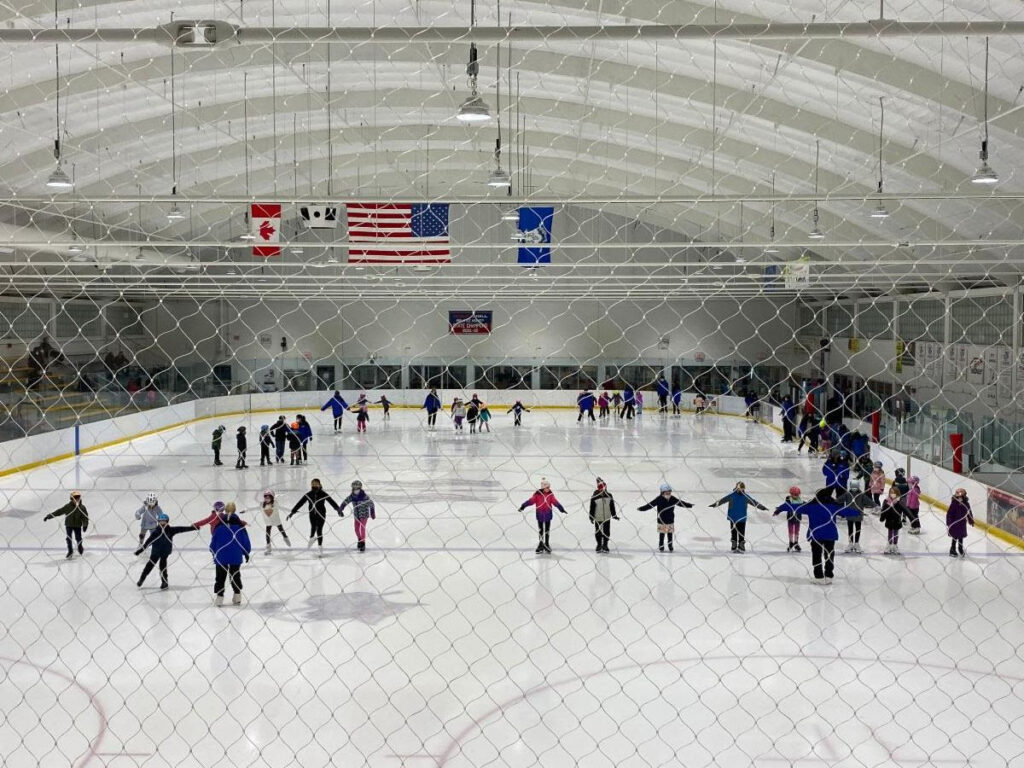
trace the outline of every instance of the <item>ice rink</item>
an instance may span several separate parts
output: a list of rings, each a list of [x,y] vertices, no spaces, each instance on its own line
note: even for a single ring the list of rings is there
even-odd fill
[[[443,416],[435,433],[423,430],[421,413],[399,410],[385,426],[375,410],[368,435],[356,435],[354,419],[336,436],[322,413],[309,411],[316,434],[309,466],[259,468],[258,449],[250,448],[248,471],[233,469],[234,428],[246,423],[251,439],[274,414],[225,421],[225,467],[212,467],[209,420],[0,479],[0,762],[7,768],[35,766],[528,766],[1006,766],[1024,760],[1024,664],[1016,651],[1024,632],[1024,553],[972,529],[966,560],[950,560],[942,518],[927,510],[921,537],[901,536],[902,558],[882,556],[884,531],[873,517],[865,520],[864,555],[838,555],[834,585],[811,583],[809,550],[787,555],[785,518],[753,511],[746,555],[731,555],[724,509],[707,507],[743,479],[751,495],[773,509],[794,483],[809,493],[821,485],[820,461],[799,456],[770,429],[727,416],[667,418],[648,411],[638,421],[579,426],[567,411],[533,411],[519,430],[502,411],[487,435],[454,434]],[[153,490],[175,525],[200,520],[218,498],[254,511],[261,489],[273,488],[286,512],[315,478],[339,501],[358,477],[378,504],[365,553],[356,552],[351,518],[332,516],[322,560],[306,549],[307,513],[288,522],[293,547],[263,555],[263,528],[253,527],[254,558],[243,570],[245,601],[241,607],[213,607],[208,531],[179,535],[170,566],[171,590],[162,593],[155,573],[140,591],[134,511]],[[545,475],[570,514],[555,517],[551,555],[536,555],[534,514],[516,510]],[[696,508],[678,511],[676,552],[659,554],[653,512],[637,512],[665,480]],[[79,488],[92,517],[84,557],[65,561],[62,524],[42,519]],[[613,523],[611,554],[597,554],[585,505],[598,474],[606,480],[624,519]]]

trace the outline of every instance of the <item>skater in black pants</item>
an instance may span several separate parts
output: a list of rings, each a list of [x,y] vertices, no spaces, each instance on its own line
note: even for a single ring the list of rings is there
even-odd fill
[[[421,408],[426,409],[428,415],[427,424],[430,429],[436,426],[437,413],[441,410],[442,404],[435,388],[432,388],[425,399],[424,404]]]
[[[830,584],[834,575],[835,545],[838,535],[836,516],[848,517],[860,515],[860,511],[852,509],[835,500],[834,495],[836,488],[821,488],[816,492],[814,501],[803,504],[797,509],[800,515],[807,518],[807,538],[811,546],[812,554],[812,567],[815,580]]]
[[[233,594],[233,605],[241,604],[242,596],[241,564],[249,561],[251,550],[251,543],[243,522],[234,513],[223,516],[220,523],[213,530],[210,546],[215,566],[215,605],[220,606],[223,602],[226,581],[230,578]]]
[[[820,424],[816,421],[814,416],[805,413],[801,421],[799,429],[800,435],[800,439],[797,450],[801,451],[806,441],[809,447],[809,453],[818,453],[819,441],[821,430]]]
[[[84,548],[82,542],[82,534],[87,531],[89,524],[89,517],[79,491],[73,491],[70,495],[70,501],[65,505],[44,517],[44,521],[59,517],[64,517],[66,536],[67,550],[66,559],[71,559],[73,555],[73,538],[77,543],[77,548],[79,555],[84,555]]]
[[[511,408],[506,413],[514,413],[514,426],[517,427],[522,425],[522,412],[530,412],[518,399]]]
[[[646,511],[652,509],[657,509],[657,527],[659,538],[659,551],[663,552],[666,536],[669,552],[674,551],[674,529],[675,507],[693,508],[692,504],[678,498],[673,495],[671,486],[666,483],[660,486],[660,495],[648,503],[638,507],[638,511]]]
[[[288,425],[283,414],[271,427],[271,432],[273,436],[275,447],[275,457],[277,462],[280,463],[284,461],[285,448],[287,440]]]
[[[223,425],[220,425],[213,430],[211,445],[214,455],[214,466],[221,466],[220,453],[222,445],[222,440],[226,429]]]
[[[239,427],[237,431],[236,440],[238,455],[236,462],[236,469],[248,468],[246,464],[247,440],[245,427]]]
[[[590,500],[589,511],[589,519],[595,526],[596,552],[609,552],[608,545],[610,537],[611,520],[618,519],[614,497],[607,491],[605,482],[599,477],[596,481],[597,487]]]
[[[259,443],[260,447],[260,466],[268,466],[273,463],[270,452],[273,443],[273,439],[268,425],[262,425],[260,429]]]
[[[585,416],[589,416],[590,421],[595,421],[594,409],[596,400],[592,392],[588,388],[577,397],[577,403],[579,414],[577,421],[582,421]]]
[[[660,413],[667,413],[668,407],[668,399],[670,391],[670,385],[662,373],[656,382],[656,391],[658,399]]]
[[[321,408],[321,412],[331,407],[333,418],[333,427],[335,432],[342,430],[343,414],[349,409],[349,405],[343,398],[337,389],[332,396]]]
[[[620,414],[620,418],[624,418],[630,420],[634,418],[636,402],[635,393],[631,385],[627,384],[624,388],[623,393],[623,405]]]
[[[141,588],[154,567],[158,565],[161,582],[161,590],[169,589],[167,565],[168,559],[173,550],[173,537],[180,533],[198,531],[199,527],[195,525],[169,527],[169,517],[162,513],[157,516],[157,526],[142,545],[135,552],[136,556],[141,555],[146,548],[150,548],[150,556],[137,582],[137,586]]]
[[[781,405],[783,424],[783,437],[782,442],[789,443],[794,441],[796,430],[796,424],[797,408],[788,395],[783,398]]]
[[[323,530],[326,519],[326,504],[330,504],[343,517],[341,509],[331,496],[324,491],[319,479],[312,479],[311,484],[311,489],[296,503],[287,519],[297,514],[302,507],[308,504],[309,510],[310,534],[307,548],[311,548],[315,540],[319,548],[319,555],[322,556]]]

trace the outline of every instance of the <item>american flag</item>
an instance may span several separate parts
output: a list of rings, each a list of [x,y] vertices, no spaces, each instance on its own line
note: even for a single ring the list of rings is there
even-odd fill
[[[347,203],[348,238],[351,243],[366,244],[349,246],[349,263],[362,264],[408,264],[447,263],[451,261],[448,232],[449,204],[432,203],[428,204]]]

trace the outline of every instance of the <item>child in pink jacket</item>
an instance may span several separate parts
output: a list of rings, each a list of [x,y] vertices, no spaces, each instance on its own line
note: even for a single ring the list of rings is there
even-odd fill
[[[535,507],[536,517],[538,526],[539,542],[535,551],[538,554],[543,552],[551,553],[549,542],[550,527],[553,516],[553,509],[557,508],[562,514],[568,514],[564,508],[551,491],[550,483],[546,478],[542,478],[539,489],[528,499],[520,505],[519,510],[522,511],[531,506]]]
[[[908,514],[907,516],[910,523],[910,528],[909,533],[916,535],[921,534],[921,526],[919,516],[921,491],[919,477],[915,476],[910,476],[909,481],[910,489],[907,495],[905,502]]]
[[[885,474],[883,470],[883,466],[881,462],[874,462],[873,468],[869,480],[869,490],[876,508],[880,507],[881,496],[885,491]]]

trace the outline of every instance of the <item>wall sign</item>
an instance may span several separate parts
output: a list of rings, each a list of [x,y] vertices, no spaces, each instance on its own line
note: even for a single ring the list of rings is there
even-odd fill
[[[449,314],[449,330],[450,334],[464,335],[487,334],[491,333],[493,321],[493,312],[489,310],[461,311],[451,310]]]

